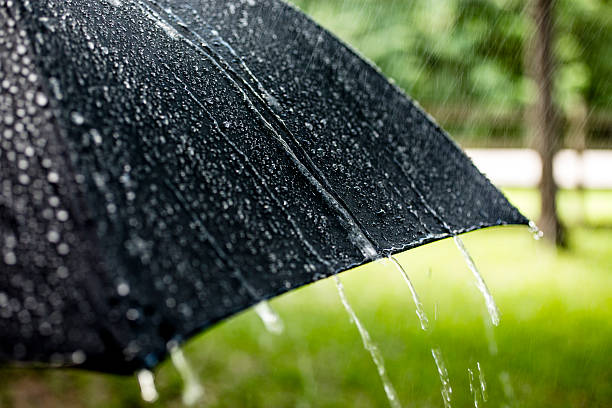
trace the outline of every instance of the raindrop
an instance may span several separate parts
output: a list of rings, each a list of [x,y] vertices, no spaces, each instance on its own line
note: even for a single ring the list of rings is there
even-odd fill
[[[540,240],[544,235],[543,231],[541,231],[533,221],[529,221],[529,231],[532,235],[535,240]]]
[[[478,376],[479,378],[481,395],[484,402],[488,401],[488,396],[486,383],[484,373],[479,362],[477,362]]]
[[[59,278],[64,279],[68,278],[69,274],[69,273],[68,269],[64,266],[61,266],[57,268],[57,271],[56,271]]]
[[[47,178],[49,182],[54,184],[58,182],[59,180],[59,176],[57,172],[52,171],[48,174]]]
[[[61,90],[59,81],[56,77],[52,77],[50,78],[49,79],[49,84],[52,91],[56,99],[61,100],[63,99],[63,94]]]
[[[26,185],[28,185],[30,182],[30,178],[27,174],[23,173],[18,176],[18,180],[21,184]]]
[[[63,222],[64,222],[68,220],[68,212],[64,210],[59,210],[56,217],[58,221]]]
[[[129,284],[125,282],[122,282],[117,285],[117,293],[121,296],[127,296],[130,292],[130,288]]]
[[[502,389],[507,400],[512,401],[515,399],[514,390],[512,386],[509,373],[506,371],[504,371],[499,374],[499,379],[502,386]]]
[[[451,408],[451,400],[452,390],[447,369],[444,363],[442,355],[441,350],[437,348],[434,348],[431,350],[437,369],[442,385],[441,392],[445,408]]]
[[[486,384],[483,371],[482,370],[479,362],[477,362],[476,365],[478,373],[478,377],[476,377],[474,370],[468,367],[468,372],[469,386],[470,392],[473,397],[474,401],[474,407],[477,408],[480,406],[479,402],[481,399],[483,403],[487,401],[488,396],[487,395]]]
[[[401,406],[395,390],[386,372],[383,358],[377,346],[372,340],[368,332],[356,315],[354,311],[349,303],[345,293],[343,285],[337,275],[334,275],[336,286],[342,303],[344,307],[349,315],[350,319],[357,327],[363,343],[364,348],[369,352],[373,361],[377,368],[378,373],[381,379],[387,397],[391,407],[394,408],[401,408]]]
[[[74,111],[73,111],[70,116],[71,119],[74,124],[78,125],[82,125],[85,121],[85,119],[81,113]]]
[[[35,103],[40,106],[42,107],[46,106],[48,102],[48,98],[47,97],[44,93],[40,92],[38,92],[35,97]]]
[[[144,369],[137,372],[137,379],[140,386],[141,392],[141,396],[144,401],[151,403],[156,401],[159,396],[155,386],[153,373],[148,370]]]
[[[58,254],[63,255],[67,255],[70,251],[68,244],[64,243],[60,243],[57,247],[57,250]]]
[[[193,405],[200,400],[204,395],[204,387],[199,382],[195,373],[189,364],[179,346],[175,341],[168,342],[168,348],[170,352],[171,359],[177,371],[181,377],[184,383],[184,386],[182,396],[182,400],[184,404],[189,406]]]
[[[5,264],[10,265],[15,265],[17,261],[17,260],[16,256],[14,252],[10,251],[11,252],[6,252],[4,255],[4,260]]]
[[[398,270],[399,270],[408,286],[412,296],[416,309],[416,313],[419,319],[422,330],[427,330],[429,326],[429,322],[424,310],[423,304],[422,304],[414,287],[407,273],[396,258],[390,254],[388,258]]]
[[[479,399],[478,388],[475,383],[474,373],[473,372],[471,368],[467,368],[468,373],[469,385],[470,393],[473,397],[474,403],[474,407],[477,408],[479,407]]]
[[[140,314],[138,310],[133,308],[131,308],[127,310],[126,315],[127,319],[133,321],[137,320],[140,316]]]
[[[487,316],[483,316],[485,332],[486,340],[487,340],[489,353],[492,355],[497,355],[498,351],[497,340],[496,342],[494,328]]]
[[[499,311],[494,299],[487,286],[465,246],[462,240],[457,236],[453,237],[456,245],[462,254],[466,263],[476,279],[476,283],[477,287],[484,297],[486,305],[488,311],[493,325],[498,326],[500,322]]]
[[[282,320],[278,314],[273,310],[267,301],[261,301],[253,307],[255,311],[264,324],[266,328],[269,332],[277,335],[281,334],[284,330],[284,325]]]
[[[85,362],[86,360],[86,354],[81,350],[75,350],[71,355],[71,359],[74,364],[81,364]]]
[[[49,242],[54,243],[55,243],[59,242],[60,238],[58,231],[54,230],[50,230],[47,234],[47,238]]]

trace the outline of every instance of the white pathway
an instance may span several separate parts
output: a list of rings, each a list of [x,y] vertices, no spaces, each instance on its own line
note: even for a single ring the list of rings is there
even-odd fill
[[[526,149],[467,149],[466,153],[471,157],[475,165],[496,185],[502,187],[532,187],[537,185],[541,176],[541,162],[539,156],[534,150]],[[554,167],[554,172],[556,180],[560,187],[567,188],[574,188],[581,183],[585,188],[602,189],[612,188],[612,150],[585,150],[581,156],[573,150],[562,150],[555,156]]]

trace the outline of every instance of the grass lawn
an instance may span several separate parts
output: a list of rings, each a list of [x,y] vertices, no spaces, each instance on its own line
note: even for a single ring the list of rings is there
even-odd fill
[[[476,373],[479,363],[486,379],[488,401],[478,406],[505,407],[612,407],[612,192],[587,191],[582,199],[574,192],[561,192],[560,211],[568,226],[568,249],[557,251],[533,239],[524,227],[493,228],[468,234],[463,238],[496,300],[502,314],[499,327],[489,325],[484,302],[458,250],[450,240],[427,245],[397,256],[411,277],[425,307],[432,327],[428,332],[421,331],[410,293],[398,272],[387,262],[369,264],[341,275],[348,297],[356,312],[380,348],[403,407],[443,407],[439,379],[431,352],[432,346],[441,349],[451,379],[453,407],[474,406],[469,384],[468,367]],[[211,407],[353,407],[388,406],[376,369],[362,345],[356,327],[350,323],[340,302],[332,278],[279,297],[271,302],[285,322],[286,332],[280,336],[267,333],[253,311],[247,311],[190,340],[185,351],[206,388],[205,402]],[[135,379],[64,370],[46,371],[0,369],[0,407],[22,406],[71,407],[143,406]],[[181,383],[172,365],[165,361],[156,373],[161,398],[157,406],[181,406]],[[508,197],[530,217],[537,217],[537,196],[533,190],[508,190]]]

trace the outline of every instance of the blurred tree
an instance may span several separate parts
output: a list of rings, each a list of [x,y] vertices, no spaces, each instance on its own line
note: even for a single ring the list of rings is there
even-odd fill
[[[416,99],[455,137],[464,145],[489,146],[522,146],[525,132],[524,113],[535,99],[537,86],[523,68],[524,47],[530,34],[529,0],[292,0],[303,10],[376,63],[384,73]],[[562,132],[570,124],[569,117],[577,110],[574,102],[582,98],[588,110],[588,127],[584,128],[589,145],[612,148],[612,63],[612,2],[608,0],[557,0],[555,25],[558,39],[550,50],[558,64],[553,95],[559,104],[561,120]]]
[[[292,0],[303,10],[376,63],[383,72],[420,103],[464,146],[524,146],[527,133],[543,159],[541,191],[542,195],[542,215],[540,225],[548,238],[557,243],[562,242],[562,229],[558,220],[555,201],[557,187],[553,179],[552,158],[561,145],[579,150],[589,147],[612,147],[612,61],[612,0],[402,0]],[[553,39],[551,6],[555,2],[555,39]]]
[[[559,146],[560,134],[559,120],[556,107],[553,98],[554,75],[553,38],[553,28],[555,0],[531,0],[530,9],[533,21],[533,35],[527,50],[527,56],[526,61],[527,71],[531,73],[537,86],[537,95],[533,105],[533,109],[529,110],[528,120],[530,131],[535,139],[535,145],[542,162],[542,174],[540,182],[541,208],[539,225],[543,232],[546,239],[558,245],[563,244],[563,229],[558,216],[556,205],[557,186],[554,178],[553,167],[553,160]]]

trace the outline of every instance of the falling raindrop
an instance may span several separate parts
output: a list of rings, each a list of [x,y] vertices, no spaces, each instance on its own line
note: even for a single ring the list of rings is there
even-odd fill
[[[130,287],[128,283],[126,282],[120,282],[117,286],[117,293],[121,296],[126,296],[128,295],[130,291]]]
[[[500,322],[499,311],[494,299],[487,286],[465,246],[462,240],[458,236],[454,236],[454,242],[462,254],[466,263],[476,279],[476,283],[477,287],[484,297],[486,305],[488,311],[493,325],[498,326]]]
[[[75,364],[81,364],[85,362],[87,357],[85,353],[81,350],[75,350],[70,356],[71,361]]]
[[[429,326],[429,322],[424,309],[423,305],[420,300],[416,291],[407,273],[396,258],[390,254],[388,259],[392,262],[397,269],[401,272],[402,276],[407,284],[412,295],[413,300],[416,308],[416,313],[419,319],[422,330],[427,330]]]
[[[182,351],[176,342],[172,341],[168,343],[168,348],[170,352],[171,359],[177,371],[180,375],[184,383],[184,386],[182,396],[182,400],[184,404],[190,406],[201,400],[204,395],[204,388],[200,383],[195,373],[185,357]]]
[[[442,385],[441,392],[445,408],[451,408],[451,400],[452,390],[447,369],[443,360],[442,354],[440,348],[434,348],[431,350],[437,369]]]
[[[85,121],[85,119],[81,113],[74,111],[73,111],[70,116],[71,119],[74,124],[78,125],[82,125]]]
[[[478,388],[476,384],[475,383],[475,379],[473,371],[471,368],[467,369],[468,373],[469,385],[470,393],[473,397],[474,403],[474,407],[477,408],[479,407],[479,399]]]
[[[540,240],[544,235],[544,234],[533,221],[529,221],[529,231],[532,235],[535,240]]]
[[[487,339],[488,348],[490,355],[497,355],[498,351],[498,347],[497,342],[495,336],[494,328],[489,319],[486,315],[483,315],[485,333],[486,341]]]
[[[502,389],[507,400],[512,402],[515,398],[514,390],[512,386],[509,373],[506,371],[504,371],[499,374],[499,379],[502,386]]]
[[[480,384],[480,389],[482,398],[485,403],[488,399],[488,396],[486,383],[484,373],[479,362],[477,362],[478,376]]]
[[[37,94],[36,92],[35,100],[36,104],[40,106],[40,107],[44,107],[46,106],[48,102],[48,98],[47,97],[44,93],[40,92],[38,92]]]
[[[278,314],[272,308],[267,301],[261,301],[253,307],[255,311],[264,324],[266,328],[269,332],[277,335],[281,334],[284,330],[284,325],[282,320]]]
[[[335,281],[340,298],[343,305],[349,315],[351,320],[357,327],[363,343],[364,348],[370,353],[372,359],[376,366],[389,402],[392,408],[402,408],[395,390],[387,374],[384,364],[383,358],[377,346],[372,340],[368,332],[356,315],[349,303],[345,293],[343,285],[337,275],[334,276]]]
[[[154,381],[154,377],[153,373],[149,370],[144,369],[137,372],[137,379],[140,386],[141,392],[141,396],[144,401],[150,403],[154,402],[158,399],[159,395],[156,389]]]

